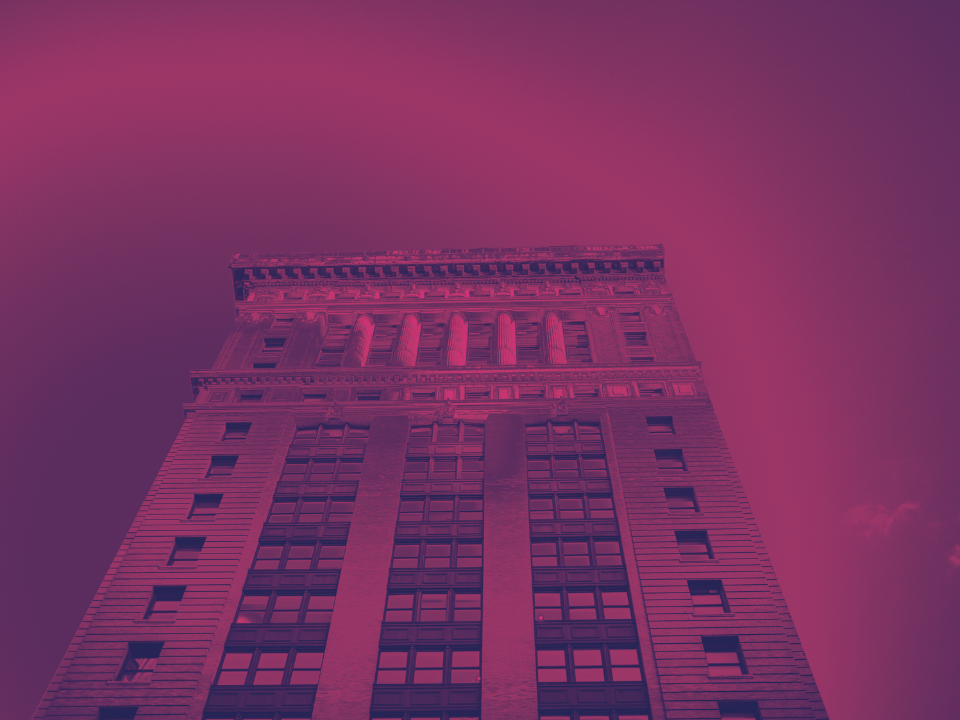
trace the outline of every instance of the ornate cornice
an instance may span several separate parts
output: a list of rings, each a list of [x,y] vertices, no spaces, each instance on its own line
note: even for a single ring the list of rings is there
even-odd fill
[[[447,384],[480,383],[595,382],[685,379],[701,380],[700,364],[641,368],[628,367],[532,369],[480,369],[474,370],[452,369],[439,369],[361,368],[349,371],[275,370],[224,371],[204,370],[192,371],[190,375],[194,386],[202,388],[216,386],[272,386],[291,385],[302,386],[409,385],[427,383]]]

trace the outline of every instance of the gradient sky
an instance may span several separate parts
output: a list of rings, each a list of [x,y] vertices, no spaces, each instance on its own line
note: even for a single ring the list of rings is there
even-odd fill
[[[960,5],[946,2],[499,3],[4,2],[0,5],[0,234],[3,244],[3,504],[1,703],[6,717],[26,717],[36,706],[183,419],[180,404],[190,399],[188,369],[209,367],[233,323],[231,284],[226,266],[232,253],[617,243],[665,244],[667,275],[832,720],[954,719],[960,704],[960,514],[958,391],[960,227]]]

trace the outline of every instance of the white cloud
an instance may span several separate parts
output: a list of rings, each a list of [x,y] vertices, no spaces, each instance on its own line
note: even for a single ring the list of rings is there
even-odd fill
[[[888,536],[894,526],[907,520],[912,514],[920,512],[920,504],[915,501],[909,501],[902,504],[894,510],[888,510],[885,506],[873,505],[863,505],[854,507],[847,511],[846,520],[849,525],[859,527],[865,536]]]

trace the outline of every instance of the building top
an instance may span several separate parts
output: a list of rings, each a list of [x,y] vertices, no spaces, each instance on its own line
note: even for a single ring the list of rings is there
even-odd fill
[[[231,269],[296,267],[328,267],[358,265],[384,265],[453,263],[550,262],[604,260],[608,261],[627,260],[662,261],[664,256],[663,245],[602,245],[588,246],[572,245],[523,248],[496,248],[399,250],[363,253],[334,253],[316,254],[312,253],[266,254],[236,254],[230,264]]]

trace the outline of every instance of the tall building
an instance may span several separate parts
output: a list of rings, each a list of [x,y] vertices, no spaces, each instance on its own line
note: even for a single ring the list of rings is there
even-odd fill
[[[232,265],[238,323],[211,369],[192,372],[194,400],[185,406],[185,422],[35,715],[39,719],[180,719],[624,720],[823,719],[827,717],[664,277],[661,245],[388,252],[368,255],[235,256]]]

